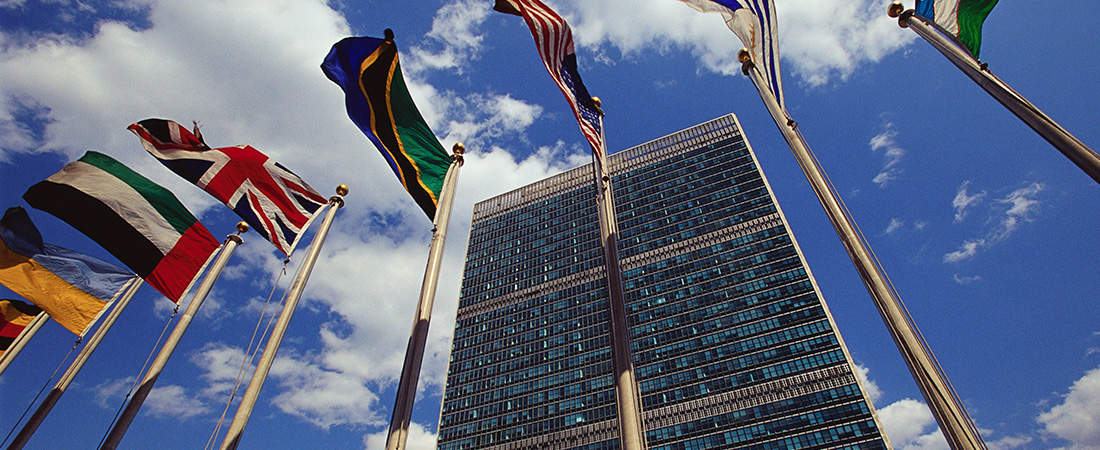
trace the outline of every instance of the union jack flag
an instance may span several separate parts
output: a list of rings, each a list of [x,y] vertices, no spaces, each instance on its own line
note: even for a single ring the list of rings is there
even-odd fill
[[[174,121],[159,119],[147,119],[131,125],[127,128],[138,136],[146,150],[172,171],[201,188],[231,208],[255,230],[288,256],[297,237],[317,210],[327,203],[326,199],[294,173],[250,146],[211,148],[206,144],[197,129],[193,133]]]
[[[577,70],[577,64],[571,29],[563,18],[539,0],[497,0],[494,7],[496,11],[523,17],[531,31],[542,60],[549,73],[567,99],[577,119],[582,132],[590,144],[597,158],[602,161],[605,152],[601,132],[600,118],[602,114],[585,87]]]

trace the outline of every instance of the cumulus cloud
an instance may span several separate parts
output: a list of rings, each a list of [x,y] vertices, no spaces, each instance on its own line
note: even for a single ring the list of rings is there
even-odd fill
[[[1042,413],[1037,418],[1038,423],[1044,427],[1044,431],[1053,436],[1070,441],[1070,450],[1093,450],[1100,449],[1100,367],[1089,371],[1069,388],[1069,392],[1063,396],[1061,403]]]
[[[931,412],[924,403],[913,399],[905,398],[878,410],[878,415],[882,423],[883,428],[895,449],[900,450],[950,450],[947,442],[939,429]]]
[[[880,133],[872,138],[869,144],[872,150],[877,152],[883,149],[885,161],[883,167],[872,181],[881,188],[887,187],[890,183],[894,181],[902,171],[898,166],[906,152],[896,144],[895,138],[897,134],[893,124],[889,122],[885,122]]]
[[[872,402],[876,402],[882,398],[883,393],[875,381],[871,380],[868,376],[870,369],[862,365],[858,364],[856,365],[857,375],[859,376],[864,392]]]
[[[889,0],[795,0],[776,3],[780,50],[788,74],[810,86],[819,86],[834,80],[844,80],[866,63],[876,61],[906,46],[917,38],[911,33],[905,33],[884,13]],[[694,55],[703,69],[721,74],[740,75],[740,65],[735,58],[742,45],[717,14],[702,14],[675,2],[639,2],[628,0],[587,0],[567,3],[560,8],[572,23],[578,44],[602,53],[607,46],[629,57],[647,49],[662,51],[685,48]]]
[[[429,42],[424,45],[413,46],[404,60],[403,68],[409,73],[414,75],[427,70],[452,69],[460,73],[469,62],[477,59],[482,47],[483,36],[478,33],[478,28],[490,14],[490,2],[475,0],[465,0],[446,4],[436,12],[431,29],[426,36]],[[433,50],[427,47],[435,47],[439,50]]]
[[[408,439],[406,445],[407,450],[434,450],[436,447],[436,433],[430,430],[422,424],[415,423],[410,423]],[[387,438],[387,431],[384,430],[379,432],[370,434],[364,437],[363,443],[366,450],[384,450]]]
[[[143,414],[159,418],[170,418],[182,420],[197,416],[211,413],[212,409],[204,400],[196,397],[185,387],[177,385],[154,386],[150,391],[141,409]],[[95,401],[99,407],[110,410],[119,408],[124,400],[128,400],[135,387],[135,376],[126,378],[106,380],[92,388]]]

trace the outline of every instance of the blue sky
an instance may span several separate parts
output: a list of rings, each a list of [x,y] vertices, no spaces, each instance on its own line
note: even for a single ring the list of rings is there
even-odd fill
[[[151,116],[198,123],[211,146],[251,144],[288,166],[325,194],[342,182],[351,188],[242,442],[244,448],[382,448],[432,228],[344,112],[341,92],[318,69],[330,46],[342,37],[394,30],[412,95],[446,148],[461,140],[470,152],[462,172],[409,448],[432,449],[472,203],[584,163],[588,151],[568,108],[542,67],[522,19],[490,11],[491,0],[436,1],[202,0],[0,0],[0,199],[4,207],[23,205],[22,192],[90,148],[110,154],[175,192],[217,237],[230,233],[237,220],[232,213],[149,158],[126,125]],[[928,45],[884,15],[887,2],[876,0],[777,0],[786,105],[848,206],[992,449],[1100,449],[1100,313],[1097,303],[1100,187],[959,72]],[[609,149],[624,149],[727,113],[737,113],[857,364],[863,368],[887,432],[898,450],[946,450],[946,445],[825,215],[750,82],[734,63],[740,44],[717,15],[703,15],[674,0],[552,0],[573,26],[580,70],[589,91],[603,99]],[[277,282],[276,299],[289,282],[272,247],[248,234],[123,442],[123,448],[199,448],[213,431],[267,297]],[[981,56],[989,68],[1087,144],[1100,148],[1095,54],[1100,26],[1087,14],[1093,3],[1070,0],[1043,9],[1021,2],[1001,2],[986,23]],[[150,288],[143,288],[27,448],[95,448],[170,314],[170,303]],[[73,335],[49,323],[0,380],[0,424],[10,429],[72,345]],[[47,241],[112,260],[95,244],[50,215],[30,210]]]

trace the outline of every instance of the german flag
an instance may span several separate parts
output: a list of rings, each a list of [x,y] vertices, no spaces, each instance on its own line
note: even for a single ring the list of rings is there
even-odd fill
[[[415,105],[403,80],[398,59],[398,55],[391,31],[386,29],[386,39],[366,37],[354,37],[343,39],[334,45],[321,66],[326,76],[344,90],[348,116],[377,147],[405,188],[428,216],[433,221],[444,178],[452,159],[431,130]]]
[[[0,355],[3,355],[16,338],[25,328],[42,310],[35,306],[30,304],[14,300],[0,300]]]

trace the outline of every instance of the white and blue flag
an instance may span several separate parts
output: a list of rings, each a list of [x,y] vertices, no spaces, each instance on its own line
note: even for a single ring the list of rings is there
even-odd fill
[[[785,107],[779,66],[777,29],[774,5],[772,0],[679,0],[700,12],[717,12],[723,15],[728,26],[741,40],[750,53],[754,62],[763,75],[780,106]]]

